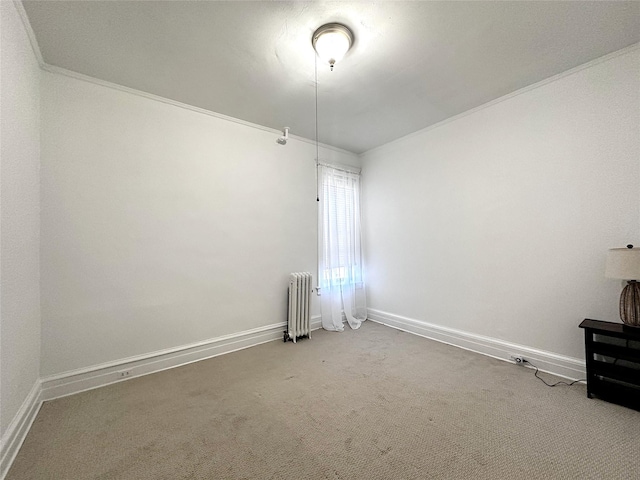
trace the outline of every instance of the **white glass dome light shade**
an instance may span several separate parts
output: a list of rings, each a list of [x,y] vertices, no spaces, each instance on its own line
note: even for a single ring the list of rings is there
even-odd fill
[[[335,63],[341,60],[350,48],[353,42],[353,34],[346,26],[335,23],[323,25],[316,30],[312,38],[312,44],[318,55],[321,59],[330,65],[332,70]]]

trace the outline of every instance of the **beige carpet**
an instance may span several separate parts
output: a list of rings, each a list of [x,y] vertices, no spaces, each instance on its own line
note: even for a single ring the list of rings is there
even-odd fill
[[[34,479],[559,479],[640,479],[640,412],[586,397],[584,385],[549,388],[533,377],[533,371],[368,322],[360,330],[335,333],[320,331],[296,345],[273,342],[209,360],[45,403],[41,410],[7,478],[11,480]]]

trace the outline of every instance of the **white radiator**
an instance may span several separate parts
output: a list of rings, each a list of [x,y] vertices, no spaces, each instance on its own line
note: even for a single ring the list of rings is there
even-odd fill
[[[291,339],[295,344],[298,337],[311,337],[310,318],[310,311],[312,284],[312,275],[307,272],[290,273],[289,284],[288,323],[287,329],[284,333],[284,341]]]

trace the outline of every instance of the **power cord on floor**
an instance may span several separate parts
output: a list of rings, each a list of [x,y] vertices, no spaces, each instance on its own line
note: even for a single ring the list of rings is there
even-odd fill
[[[538,375],[539,371],[539,368],[526,359],[523,359],[522,362],[530,365],[534,368],[535,368],[535,372],[534,376],[543,382],[546,386],[550,387],[554,387],[560,385],[572,386],[573,385],[581,381],[585,381],[587,379],[578,380],[572,381],[574,382],[568,383],[563,381],[559,381],[553,384],[550,384],[546,382],[543,378]]]

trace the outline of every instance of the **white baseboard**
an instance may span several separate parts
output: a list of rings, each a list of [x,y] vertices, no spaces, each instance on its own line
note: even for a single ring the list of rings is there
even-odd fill
[[[74,394],[126,380],[184,365],[283,338],[286,323],[280,323],[223,336],[201,342],[190,344],[106,363],[42,378],[42,400],[44,401]],[[312,330],[320,328],[320,316],[312,317],[311,324]],[[129,372],[125,377],[121,376],[122,371]]]
[[[586,369],[584,360],[561,355],[546,351],[493,338],[462,331],[374,309],[368,309],[368,319],[394,328],[444,343],[503,360],[511,362],[510,356],[514,354],[521,355],[534,364],[542,371],[573,380],[586,378]]]
[[[31,390],[0,440],[0,479],[4,479],[19,450],[22,445],[31,426],[42,404],[41,395],[41,384],[40,380],[36,380]]]
[[[180,366],[276,340],[281,340],[287,323],[280,323],[227,335],[204,341],[106,363],[43,378],[36,382],[2,438],[0,448],[0,480],[4,479],[20,448],[43,402],[108,385],[114,383]],[[311,318],[311,329],[316,330],[322,327],[319,315]],[[130,372],[125,378],[119,374],[123,371]]]
[[[176,367],[272,341],[282,339],[286,323],[281,323],[253,329],[200,342],[98,365],[43,378],[36,382],[3,436],[0,451],[0,480],[4,479],[30,428],[41,406],[42,402]],[[585,364],[582,360],[496,339],[449,328],[369,308],[368,319],[394,328],[496,358],[509,361],[510,354],[517,353],[532,361],[543,371],[571,379],[585,378]],[[311,330],[321,329],[320,316],[312,317]],[[129,375],[121,377],[121,371],[128,371]]]

